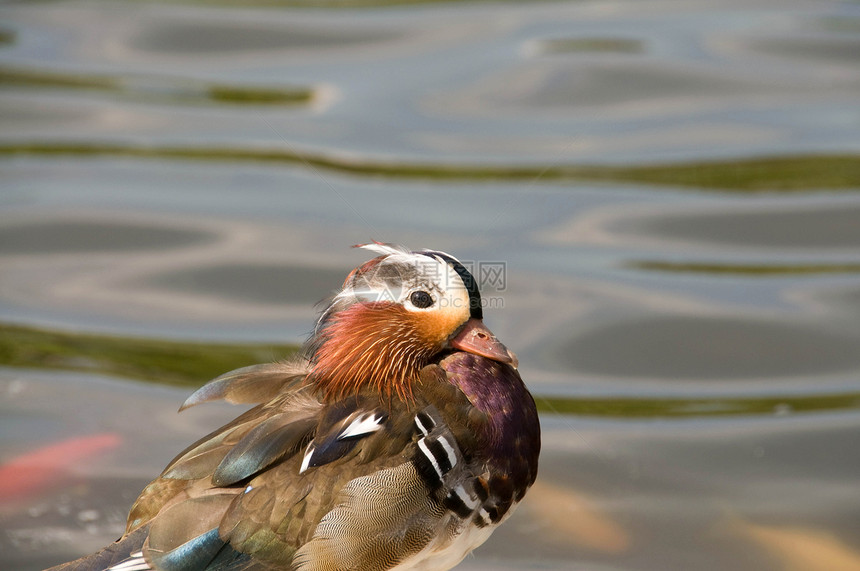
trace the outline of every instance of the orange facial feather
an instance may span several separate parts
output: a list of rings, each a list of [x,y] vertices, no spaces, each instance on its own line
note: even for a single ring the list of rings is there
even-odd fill
[[[358,303],[332,316],[331,320],[319,334],[323,337],[314,355],[311,379],[323,392],[326,398],[334,398],[357,392],[364,387],[371,387],[389,398],[394,395],[403,400],[411,398],[413,384],[417,379],[418,373],[440,349],[447,335],[438,340],[427,336],[432,331],[439,335],[439,324],[429,325],[421,320],[423,316],[390,302]]]
[[[413,313],[416,334],[425,344],[440,346],[469,318],[468,310],[458,311],[441,310],[437,311],[423,313]]]

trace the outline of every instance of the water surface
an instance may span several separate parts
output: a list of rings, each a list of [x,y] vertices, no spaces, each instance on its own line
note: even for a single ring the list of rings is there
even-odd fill
[[[36,570],[93,550],[117,538],[136,493],[185,445],[241,412],[236,407],[209,405],[175,413],[192,389],[229,368],[288,357],[311,329],[321,301],[367,256],[347,246],[375,239],[449,251],[466,262],[504,264],[504,280],[483,279],[487,323],[520,357],[522,375],[537,397],[545,439],[539,480],[523,504],[462,569],[724,570],[860,569],[860,325],[860,35],[860,6],[855,2],[566,2],[138,2],[61,0],[3,5],[0,45],[0,467],[40,450],[60,450],[36,487],[15,489],[0,505],[0,568]]]

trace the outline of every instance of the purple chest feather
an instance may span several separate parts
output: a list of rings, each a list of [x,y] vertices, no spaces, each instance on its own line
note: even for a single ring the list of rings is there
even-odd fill
[[[536,477],[538,456],[540,449],[540,428],[535,403],[517,371],[508,365],[467,352],[455,352],[442,360],[441,365],[448,373],[449,381],[459,387],[475,408],[485,413],[488,419],[484,435],[489,463],[505,466],[514,482],[515,487],[531,485]]]

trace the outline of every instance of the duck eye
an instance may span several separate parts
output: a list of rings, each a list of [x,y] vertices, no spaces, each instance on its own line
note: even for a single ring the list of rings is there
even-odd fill
[[[414,291],[410,296],[410,300],[413,305],[418,308],[427,308],[433,305],[433,300],[432,296],[428,293],[424,291]]]

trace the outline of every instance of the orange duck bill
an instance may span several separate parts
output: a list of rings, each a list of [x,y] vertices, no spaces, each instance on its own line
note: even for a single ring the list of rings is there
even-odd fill
[[[491,331],[483,323],[481,319],[471,318],[466,323],[461,330],[450,342],[450,347],[479,355],[497,361],[511,365],[515,370],[518,366],[518,360],[515,354],[499,341]]]

